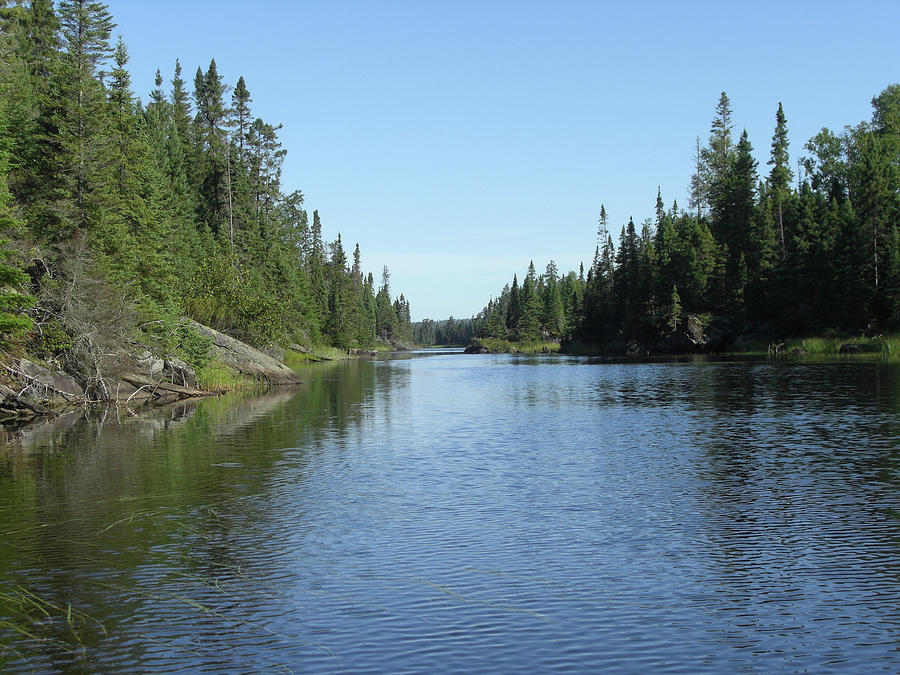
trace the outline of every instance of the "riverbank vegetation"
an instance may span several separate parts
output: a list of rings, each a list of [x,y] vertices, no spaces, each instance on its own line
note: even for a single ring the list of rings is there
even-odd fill
[[[8,347],[95,379],[117,368],[125,354],[146,349],[159,354],[175,354],[198,369],[209,368],[202,341],[184,318],[192,319],[258,347],[375,348],[377,338],[411,340],[410,307],[403,295],[392,299],[388,268],[380,274],[380,284],[362,269],[360,245],[348,247],[340,236],[326,242],[319,211],[308,212],[302,192],[281,184],[286,151],[278,137],[282,126],[253,114],[250,82],[224,83],[214,59],[190,76],[176,58],[167,79],[157,70],[154,90],[142,101],[132,89],[125,42],[113,39],[114,21],[104,3],[73,0],[0,1],[0,159],[0,338]]]
[[[786,113],[778,103],[767,166],[759,167],[746,131],[735,137],[729,98],[722,92],[705,147],[697,139],[688,208],[666,204],[658,190],[654,217],[637,224],[632,220],[622,226],[616,245],[601,204],[597,242],[590,268],[560,274],[552,260],[539,276],[532,262],[524,279],[514,278],[472,321],[473,336],[518,341],[558,338],[582,351],[641,354],[664,351],[729,351],[760,343],[774,348],[783,343],[805,350],[838,352],[842,344],[882,343],[886,354],[896,354],[897,337],[877,338],[900,329],[900,87],[892,84],[872,99],[872,119],[837,132],[824,128],[804,145],[796,176],[790,159]],[[802,339],[818,335],[832,336],[827,340]]]
[[[473,338],[466,349],[466,353],[501,353],[546,354],[560,352],[560,342],[551,340],[519,341],[513,341],[496,338]]]

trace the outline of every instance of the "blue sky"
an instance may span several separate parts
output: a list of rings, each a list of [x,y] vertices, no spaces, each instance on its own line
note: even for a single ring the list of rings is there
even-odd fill
[[[390,268],[392,292],[409,298],[413,319],[472,316],[532,259],[540,272],[552,257],[563,272],[591,261],[600,206],[605,205],[614,237],[632,215],[637,223],[653,214],[658,185],[668,207],[674,198],[685,207],[696,136],[704,143],[721,90],[732,102],[736,134],[746,127],[764,174],[779,100],[787,116],[793,162],[803,153],[803,144],[824,125],[836,131],[870,118],[870,99],[900,77],[900,2],[659,2],[399,1],[339,2],[113,0],[108,4],[128,47],[134,91],[146,101],[158,67],[168,83],[178,56],[189,86],[198,65],[205,69],[213,57],[230,90],[242,74],[251,93],[253,112],[269,123],[284,123],[281,138],[287,151],[282,188],[303,190],[308,210],[319,209],[327,240],[341,234],[348,252],[359,241],[364,267],[379,279],[383,264]]]

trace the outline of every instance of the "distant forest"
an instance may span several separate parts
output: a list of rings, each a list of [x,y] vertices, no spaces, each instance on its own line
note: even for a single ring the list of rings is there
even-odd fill
[[[589,269],[560,274],[552,260],[539,275],[532,262],[524,279],[514,278],[471,322],[471,335],[525,341],[553,338],[599,346],[657,339],[675,331],[686,313],[731,324],[735,333],[773,338],[833,333],[886,333],[900,328],[900,244],[897,225],[900,218],[900,85],[891,85],[872,100],[873,119],[837,133],[825,128],[805,144],[796,182],[789,154],[787,119],[779,102],[767,167],[760,171],[746,130],[734,141],[731,106],[726,93],[721,93],[705,147],[697,138],[688,209],[666,205],[658,192],[654,217],[637,225],[630,219],[614,242],[603,204],[599,210],[598,243]]]
[[[25,334],[29,349],[50,357],[79,345],[88,352],[104,349],[100,341],[130,340],[135,334],[164,350],[190,350],[191,332],[182,322],[184,315],[259,346],[295,343],[371,347],[377,337],[411,339],[410,308],[403,295],[391,300],[387,267],[377,288],[372,274],[362,271],[358,244],[349,254],[339,234],[333,242],[324,242],[319,212],[307,213],[301,191],[285,192],[280,179],[286,151],[279,140],[281,126],[253,115],[251,91],[242,76],[234,85],[223,82],[214,59],[188,83],[177,58],[168,84],[159,70],[145,105],[132,91],[126,46],[121,37],[112,43],[113,19],[104,3],[80,0],[16,2],[0,0],[0,224],[4,240],[0,273],[6,291],[0,294],[0,332],[7,344],[14,334]]]

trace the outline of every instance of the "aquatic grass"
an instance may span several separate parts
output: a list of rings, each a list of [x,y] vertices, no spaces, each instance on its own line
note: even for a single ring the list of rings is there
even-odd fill
[[[470,346],[487,348],[491,353],[521,353],[528,354],[557,353],[560,349],[560,343],[556,341],[511,341],[498,338],[474,338]]]
[[[90,626],[97,627],[104,637],[110,635],[103,623],[75,607],[68,601],[64,607],[48,600],[21,586],[17,585],[11,592],[0,592],[0,605],[13,617],[0,620],[0,628],[5,628],[35,643],[50,643],[70,653],[83,652],[84,646],[81,633]],[[65,626],[74,644],[48,634],[61,626]],[[0,648],[9,650],[13,649],[10,645],[0,643]]]
[[[260,621],[241,618],[229,614],[208,604],[185,595],[174,593],[157,593],[112,583],[87,578],[86,582],[102,588],[113,590],[126,594],[134,594],[151,600],[162,601],[174,601],[182,604],[208,616],[215,617],[227,622],[249,627],[287,642],[296,642],[302,645],[320,650],[332,657],[340,658],[334,651],[323,645],[301,639],[274,630]],[[218,591],[227,595],[220,587]]]

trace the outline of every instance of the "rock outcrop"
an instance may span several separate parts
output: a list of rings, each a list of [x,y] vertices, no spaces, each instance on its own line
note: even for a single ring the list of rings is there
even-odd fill
[[[190,322],[191,327],[202,335],[212,340],[212,348],[219,360],[227,366],[244,375],[272,384],[292,384],[299,383],[300,379],[297,373],[276,359],[236,339],[196,322]]]
[[[74,378],[60,370],[52,371],[45,367],[23,358],[13,360],[7,370],[19,380],[24,382],[25,386],[23,393],[36,400],[52,403],[56,400],[63,402],[81,402],[84,397],[84,390]]]
[[[14,426],[25,423],[37,417],[53,415],[74,407],[105,403],[128,406],[157,405],[188,399],[220,394],[199,389],[196,372],[185,361],[173,356],[160,357],[147,350],[122,357],[113,372],[98,370],[94,388],[87,392],[80,382],[51,363],[42,365],[24,358],[11,359],[0,364],[7,385],[0,383],[0,422]],[[212,354],[226,366],[241,374],[269,384],[295,384],[300,382],[298,374],[278,360],[238,340],[195,322],[191,322],[192,328],[212,341]]]

